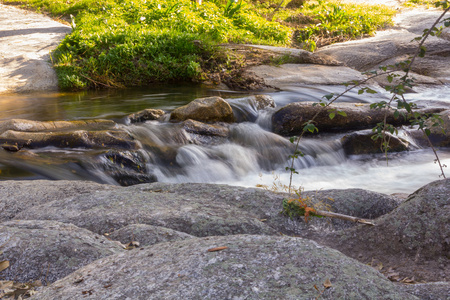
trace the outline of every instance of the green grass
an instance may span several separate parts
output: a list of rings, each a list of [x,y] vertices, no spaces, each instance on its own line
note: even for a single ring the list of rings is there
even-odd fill
[[[294,45],[306,47],[312,50],[319,40],[333,41],[358,37],[371,32],[388,24],[393,13],[385,8],[350,5],[341,5],[331,1],[308,1],[304,6],[297,9],[274,9],[275,0],[248,2],[228,0],[213,0],[200,3],[188,0],[22,0],[22,5],[70,21],[70,15],[74,16],[75,27],[72,33],[66,37],[52,55],[53,61],[62,89],[85,89],[99,87],[145,86],[155,82],[160,82],[201,80],[210,71],[212,59],[228,56],[219,54],[220,50],[217,45],[223,43],[248,43],[285,46]],[[300,24],[294,20],[298,15],[307,16],[311,23]],[[3,0],[4,4],[13,3],[17,5],[17,1]],[[273,15],[272,22],[267,19],[268,15]]]
[[[435,8],[437,2],[441,2],[441,6],[441,7],[445,8],[442,5],[446,1],[439,0],[441,1],[433,0],[409,0],[406,2],[402,4],[405,6],[417,6],[422,5],[420,6],[425,6],[428,8]],[[447,0],[447,6],[449,3],[449,1]]]
[[[328,44],[362,37],[373,34],[376,30],[388,27],[392,24],[392,18],[397,11],[382,5],[363,5],[343,3],[339,1],[323,1],[307,1],[301,8],[281,10],[272,17],[282,23],[286,23],[295,28],[294,42],[303,46],[303,48],[314,51],[316,47],[320,47]],[[268,10],[266,9],[260,12],[268,15]]]

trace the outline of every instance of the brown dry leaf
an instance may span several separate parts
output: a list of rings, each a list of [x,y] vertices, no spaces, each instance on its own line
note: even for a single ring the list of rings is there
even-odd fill
[[[373,267],[377,270],[380,271],[383,269],[383,265],[380,261],[377,266]]]
[[[224,250],[229,248],[225,246],[222,247],[217,247],[208,249],[208,252],[214,252]]]
[[[332,288],[332,284],[329,278],[327,278],[323,284],[323,285],[325,288],[326,289],[330,288],[331,286]]]
[[[10,265],[9,261],[0,261],[0,272],[8,268]]]
[[[403,280],[401,280],[402,283],[409,284],[414,284],[418,283],[414,280],[414,277],[410,279],[410,278],[405,277]]]
[[[387,278],[392,281],[399,281],[400,279],[399,273],[394,271],[393,271],[386,273]]]
[[[0,281],[0,290],[4,290],[12,287],[14,283],[13,281]]]

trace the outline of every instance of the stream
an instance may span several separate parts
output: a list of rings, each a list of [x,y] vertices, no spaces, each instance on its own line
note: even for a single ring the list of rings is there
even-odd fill
[[[160,182],[197,182],[220,183],[250,187],[261,186],[281,190],[289,184],[288,157],[293,151],[293,145],[285,138],[271,132],[271,116],[275,108],[258,111],[244,98],[249,95],[230,91],[215,90],[189,85],[164,86],[164,87],[76,93],[3,94],[0,98],[0,120],[21,119],[44,121],[96,119],[109,119],[125,126],[127,131],[144,145],[151,142],[176,151],[176,164],[169,164],[154,158],[153,153],[144,147],[141,154],[147,158],[147,168]],[[431,149],[417,149],[413,151],[389,154],[388,159],[383,155],[368,155],[346,156],[338,140],[343,134],[322,134],[302,140],[301,149],[305,156],[297,160],[294,167],[300,173],[293,176],[293,184],[306,190],[360,188],[385,193],[410,193],[430,182],[439,179],[440,172]],[[0,150],[0,180],[66,179],[77,180],[90,180],[102,183],[117,184],[115,180],[101,169],[97,150],[77,148],[47,148],[27,150],[40,159],[15,153]],[[195,99],[209,96],[220,96],[230,103],[239,121],[230,126],[230,134],[228,138],[217,139],[206,145],[191,144],[182,127],[175,123],[155,121],[148,121],[144,123],[128,124],[126,115],[148,108],[158,108],[168,112]],[[336,93],[343,90],[343,86],[305,86],[292,88],[281,92],[268,93],[274,100],[278,108],[292,102],[320,100],[322,96],[331,92]],[[426,89],[406,95],[412,101],[444,101],[450,103],[448,85]],[[355,92],[348,93],[341,101],[368,103],[388,99],[381,89],[377,95],[359,95]],[[438,149],[443,164],[450,165],[450,150]]]

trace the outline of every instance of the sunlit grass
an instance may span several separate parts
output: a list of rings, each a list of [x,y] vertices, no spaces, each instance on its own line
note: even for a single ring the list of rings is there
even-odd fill
[[[312,50],[316,47],[329,43],[359,37],[389,25],[394,11],[382,6],[368,6],[341,4],[337,1],[307,1],[302,8],[290,9],[283,7],[275,8],[279,2],[274,0],[249,2],[229,0],[197,1],[183,0],[24,0],[20,2],[8,0],[1,2],[18,4],[68,20],[74,27],[72,33],[65,38],[53,54],[53,62],[58,74],[60,86],[64,89],[83,89],[95,87],[116,87],[149,85],[154,82],[161,82],[185,80],[201,80],[208,69],[210,59],[217,56],[219,49],[216,45],[223,43],[247,43],[286,46],[292,45]]]

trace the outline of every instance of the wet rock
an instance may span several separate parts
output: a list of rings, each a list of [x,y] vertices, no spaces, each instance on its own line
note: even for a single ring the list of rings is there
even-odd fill
[[[188,133],[189,139],[189,143],[200,145],[209,145],[222,144],[226,142],[229,134],[229,128],[221,124],[207,124],[189,119],[183,122],[183,129]]]
[[[74,196],[81,196],[107,190],[116,190],[118,186],[107,185],[86,181],[58,181],[35,180],[31,181],[0,181],[0,223],[11,219],[20,212],[37,205]]]
[[[10,130],[7,130],[0,135],[0,144],[7,145],[16,145],[33,149],[47,147],[51,146],[59,148],[105,148],[138,149],[138,144],[127,132],[119,130],[97,131],[88,131],[82,130],[67,132],[26,132]]]
[[[228,127],[217,124],[207,124],[193,120],[189,119],[183,122],[183,127],[187,132],[196,134],[200,135],[204,135],[222,137],[228,137],[229,133],[229,131]]]
[[[52,221],[18,220],[5,222],[0,224],[0,244],[2,248],[0,254],[0,260],[8,260],[11,266],[2,272],[2,278],[22,282],[40,280],[44,283],[51,283],[64,277],[83,266],[99,258],[122,252],[123,248],[116,243],[109,241],[104,237],[73,225]]]
[[[85,291],[90,291],[95,299],[122,299],[126,298],[139,299],[222,299],[313,299],[320,295],[321,299],[375,299],[379,298],[406,299],[418,299],[410,294],[401,291],[373,268],[346,257],[337,251],[319,245],[314,242],[299,238],[245,235],[192,239],[155,245],[141,250],[135,250],[104,258],[84,267],[65,278],[44,289],[31,299],[79,299]],[[219,247],[227,247],[220,251],[210,250]],[[329,288],[324,287],[324,283],[328,283]]]
[[[188,119],[192,119],[197,121],[209,123],[216,122],[233,122],[234,118],[232,110],[230,106],[226,101],[219,97],[208,97],[206,98],[200,98],[195,100],[184,106],[180,107],[176,109],[171,113],[170,120],[173,121],[183,121]]]
[[[260,114],[260,110],[263,110],[269,108],[275,108],[275,103],[273,98],[267,95],[254,95],[249,97],[229,99],[227,100],[233,109],[233,113],[237,122],[255,122]]]
[[[174,241],[189,239],[195,237],[191,235],[171,229],[158,226],[154,226],[145,224],[132,224],[111,233],[107,236],[112,240],[117,240],[124,244],[128,244],[131,242],[135,241],[139,242],[140,246],[149,246],[160,243]]]
[[[138,151],[131,151],[109,150],[108,152],[100,156],[100,167],[119,184],[123,186],[128,186],[136,184],[156,182],[157,180],[155,175],[150,173],[146,164],[147,160],[144,154]]]
[[[404,124],[408,124],[408,121],[401,116],[396,119],[392,111],[381,109],[370,109],[369,105],[354,104],[346,103],[341,103],[334,105],[330,108],[325,108],[319,105],[313,106],[313,103],[307,102],[298,102],[286,105],[274,113],[272,117],[273,129],[275,133],[287,136],[297,135],[301,133],[306,122],[312,119],[318,113],[314,123],[320,132],[339,131],[346,131],[354,129],[363,129],[373,127],[378,123],[383,121],[386,113],[387,115],[387,123],[397,126]],[[330,109],[336,109],[345,112],[347,116],[342,116],[336,113],[333,119],[330,118]]]
[[[443,122],[443,124],[438,126],[433,127],[433,123],[432,122],[428,122],[428,123],[431,133],[429,136],[429,138],[433,145],[440,147],[446,147],[450,146],[450,110],[442,111],[439,115]]]
[[[166,113],[163,110],[159,109],[144,109],[146,110],[139,111],[139,112],[128,115],[128,120],[129,118],[130,123],[134,123],[143,122],[150,120],[157,120]]]
[[[430,183],[415,192],[394,211],[377,219],[375,227],[360,226],[336,233],[327,238],[326,244],[331,245],[345,254],[361,261],[369,262],[373,259],[378,259],[385,266],[396,268],[402,278],[407,276],[419,280],[425,279],[429,281],[449,280],[450,276],[450,258],[449,254],[450,244],[450,229],[448,216],[450,215],[450,179],[445,179]]]
[[[22,119],[10,119],[12,120],[0,121],[0,133],[3,133],[9,130],[15,131],[26,132],[39,132],[71,130],[104,130],[112,128],[116,125],[113,121],[109,120],[104,120],[100,119],[96,120],[84,120],[62,121],[44,121],[46,122],[28,120]]]
[[[248,100],[254,101],[255,105],[258,110],[261,110],[269,107],[273,108],[275,107],[275,103],[273,98],[271,96],[265,95],[254,95],[254,96],[247,97],[250,99]]]
[[[384,153],[385,151],[382,146],[383,144],[383,139],[379,138],[375,140],[372,138],[375,133],[371,130],[365,130],[352,133],[344,136],[341,140],[342,145],[346,155],[358,155],[365,154]],[[389,145],[388,152],[397,152],[408,151],[410,147],[409,143],[407,141],[400,138],[387,132],[385,134]]]

